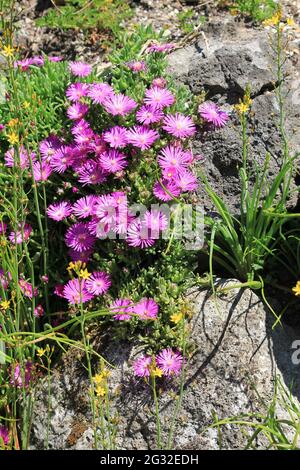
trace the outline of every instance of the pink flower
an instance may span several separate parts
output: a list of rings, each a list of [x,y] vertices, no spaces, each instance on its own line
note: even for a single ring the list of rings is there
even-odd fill
[[[23,240],[26,241],[28,240],[32,231],[32,227],[29,224],[25,223],[26,224],[21,224],[19,225],[20,229],[15,233],[14,231],[11,232],[9,236],[9,240],[14,244],[21,244]],[[23,235],[22,232],[22,226],[23,228]]]
[[[81,132],[77,132],[74,139],[78,147],[81,147],[83,151],[84,149],[84,154],[86,154],[86,150],[87,150],[86,146],[92,143],[94,137],[94,133],[92,129],[88,128]]]
[[[130,113],[137,105],[137,103],[132,99],[128,97],[123,94],[117,94],[111,96],[107,98],[103,104],[104,107],[107,112],[115,116],[115,115],[119,115],[123,116]]]
[[[38,318],[44,317],[43,316],[45,312],[42,306],[42,305],[39,304],[34,310],[34,316]]]
[[[85,77],[91,74],[92,69],[91,65],[81,62],[70,62],[69,64],[69,68],[71,72],[74,76]]]
[[[110,195],[103,195],[98,197],[97,202],[95,206],[95,214],[102,222],[109,223],[113,222],[115,219],[116,214],[115,203],[114,198]]]
[[[8,428],[7,428],[4,426],[0,425],[0,448],[1,446],[1,441],[6,447],[9,443],[9,441],[10,441]]]
[[[48,275],[43,275],[42,274],[41,279],[45,284],[48,284],[49,280],[49,279]]]
[[[87,96],[89,89],[89,85],[85,83],[75,82],[77,83],[72,84],[67,88],[66,93],[67,98],[71,101],[76,101],[74,102],[80,101],[80,99],[86,96]]]
[[[86,290],[94,295],[101,295],[107,292],[109,288],[111,285],[111,281],[110,277],[107,273],[99,271],[97,272],[93,272],[90,277],[86,280]]]
[[[143,150],[147,149],[160,137],[158,132],[149,128],[145,126],[135,126],[126,132],[127,142]]]
[[[143,222],[148,229],[149,229],[151,238],[155,239],[159,238],[159,232],[162,231],[166,230],[169,224],[166,216],[163,212],[156,209],[153,209],[146,211],[143,217]]]
[[[50,165],[53,171],[60,173],[64,173],[72,164],[74,160],[74,150],[71,146],[67,146],[63,145],[58,149],[56,151],[52,158],[50,160]]]
[[[129,246],[144,248],[147,248],[155,244],[155,240],[150,237],[148,228],[138,220],[129,225],[127,233],[126,243],[127,242]]]
[[[102,154],[99,158],[99,162],[103,169],[110,173],[116,173],[119,171],[123,170],[128,164],[128,163],[124,154],[116,150],[112,149]]]
[[[87,131],[91,130],[89,123],[84,119],[80,119],[82,120],[77,121],[72,128],[71,131],[74,136],[85,133]]]
[[[159,308],[158,304],[152,299],[150,298],[144,298],[133,307],[133,312],[138,315],[141,320],[156,319],[158,314]]]
[[[34,295],[35,297],[38,295],[38,291],[37,288],[33,289],[32,285],[23,279],[20,279],[19,281],[19,285],[20,289],[25,296],[31,299]]]
[[[154,44],[150,45],[147,49],[148,52],[157,52],[162,53],[170,51],[173,49],[174,49],[175,45],[170,43],[167,43],[163,44]]]
[[[6,234],[5,233],[7,228],[7,224],[5,223],[1,220],[0,221],[0,235]]]
[[[164,116],[163,112],[158,108],[153,107],[148,105],[144,105],[137,111],[136,115],[137,121],[145,125],[147,125],[161,121]]]
[[[164,78],[160,77],[155,78],[152,82],[152,87],[165,88],[167,84],[167,82]]]
[[[205,102],[199,106],[199,113],[200,115],[203,119],[217,127],[223,127],[229,119],[229,115],[224,111],[222,111],[220,107],[214,103],[212,102]]]
[[[145,62],[143,61],[131,61],[126,64],[132,71],[136,73],[138,72],[145,71],[147,70],[147,66]]]
[[[71,215],[73,211],[72,206],[69,202],[63,201],[62,202],[51,204],[53,205],[48,206],[47,213],[48,217],[56,221],[60,221],[66,218]]]
[[[196,128],[191,118],[183,115],[179,113],[174,114],[176,115],[168,115],[164,118],[163,123],[163,129],[167,131],[170,134],[178,138],[184,138],[189,137],[195,134]]]
[[[25,58],[27,59],[20,60],[15,62],[14,65],[15,68],[20,67],[22,71],[27,71],[30,66],[34,64],[33,63],[32,58]]]
[[[31,60],[33,65],[39,66],[43,66],[44,64],[44,58],[40,56],[33,56]]]
[[[85,251],[93,247],[95,242],[95,238],[89,231],[86,223],[79,222],[70,227],[67,232],[65,236],[66,245],[71,248],[78,252]]]
[[[65,299],[67,299],[70,304],[77,305],[81,303],[85,303],[93,298],[93,294],[87,291],[86,286],[86,281],[83,279],[72,279],[64,286],[63,295]]]
[[[77,102],[76,102],[68,108],[67,112],[67,116],[71,119],[74,120],[78,120],[82,119],[89,110],[89,109],[88,105]]]
[[[112,87],[106,83],[95,83],[90,85],[90,89],[88,95],[92,100],[94,104],[99,104],[103,105],[106,99],[115,95]]]
[[[131,314],[133,311],[133,304],[131,300],[127,298],[120,298],[122,299],[117,299],[112,303],[111,307],[110,307],[113,313],[117,313],[112,317],[116,320],[124,321],[132,319],[131,318]]]
[[[50,62],[59,62],[63,60],[63,57],[59,56],[49,56],[48,59]]]
[[[166,376],[179,375],[182,369],[183,359],[182,355],[178,352],[173,352],[171,348],[168,348],[161,351],[156,357],[157,366],[161,369]]]
[[[40,152],[42,160],[48,163],[49,163],[52,157],[61,145],[61,143],[59,139],[55,136],[51,134],[48,138],[40,142],[39,147]]]
[[[180,190],[176,184],[172,181],[165,179],[161,180],[163,181],[157,181],[154,185],[153,189],[153,193],[156,197],[164,202],[169,201],[179,196],[180,194]]]
[[[33,163],[33,170],[34,180],[37,182],[43,181],[47,181],[52,172],[52,169],[50,165],[45,161],[41,161],[43,162],[36,161],[38,162]]]
[[[107,180],[107,174],[101,166],[95,162],[91,161],[88,162],[82,166],[82,168],[77,171],[79,177],[78,180],[84,186],[88,184],[94,185],[102,183]]]
[[[191,172],[185,169],[181,170],[175,175],[174,180],[175,184],[177,185],[181,192],[192,191],[194,191],[197,187],[198,186],[197,179]]]
[[[9,167],[13,167],[16,165],[20,165],[21,170],[22,169],[28,169],[30,165],[30,158],[33,163],[36,159],[36,155],[33,151],[29,157],[28,153],[24,148],[23,146],[20,147],[19,156],[15,154],[15,150],[13,149],[9,149],[5,154],[4,161],[5,159],[5,166]]]
[[[140,357],[140,358],[133,362],[133,367],[135,375],[139,377],[149,377],[150,375],[150,369],[152,362],[152,357],[147,355],[144,355]]]
[[[147,90],[146,89],[144,103],[153,107],[161,109],[165,107],[170,106],[175,102],[175,98],[174,96],[168,89],[156,87],[154,87]]]
[[[89,150],[93,152],[98,156],[103,155],[101,154],[107,150],[107,145],[102,136],[94,135],[93,139],[90,143],[89,146]]]
[[[32,363],[30,361],[26,361],[26,363],[22,366],[18,363],[15,364],[13,368],[10,372],[11,373],[10,384],[18,388],[22,388],[23,386],[27,389],[30,384],[31,380]]]
[[[164,169],[169,168],[167,169],[173,168],[177,171],[187,166],[186,160],[186,156],[180,147],[172,145],[170,145],[162,149],[159,155],[158,162],[161,168]]]
[[[96,196],[92,195],[88,195],[79,199],[73,206],[73,212],[77,217],[82,218],[86,218],[90,216],[94,213],[95,207],[97,200]]]
[[[54,294],[60,297],[64,298],[64,292],[63,294],[64,289],[64,285],[62,284],[58,284],[55,286],[54,293]]]
[[[127,140],[126,133],[127,129],[123,127],[119,126],[114,126],[116,127],[112,127],[109,131],[106,131],[103,135],[104,140],[109,143],[111,147],[116,148],[122,148],[126,146],[127,144]]]

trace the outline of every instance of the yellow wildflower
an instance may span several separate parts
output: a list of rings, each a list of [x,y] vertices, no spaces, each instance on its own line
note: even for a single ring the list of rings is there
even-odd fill
[[[290,18],[287,18],[286,22],[288,26],[292,27],[295,26],[295,22],[294,19],[289,17]]]
[[[105,388],[99,385],[100,386],[96,386],[95,391],[97,396],[101,397],[105,396],[106,392]]]
[[[90,274],[87,269],[81,269],[79,273],[79,277],[83,279],[87,279],[91,276],[91,272]]]
[[[3,47],[3,55],[7,57],[13,57],[14,49],[15,48],[13,48],[9,45]]]
[[[265,26],[275,26],[279,24],[282,17],[282,13],[281,9],[277,9],[279,10],[270,18],[264,21],[263,24]]]
[[[156,368],[152,368],[151,371],[151,375],[154,377],[162,377],[163,373],[163,371],[158,367],[154,367]]]
[[[11,134],[7,134],[7,139],[10,144],[13,145],[17,144],[19,141],[18,135],[14,132],[9,133]]]
[[[300,281],[297,281],[296,286],[292,288],[292,290],[296,296],[300,296]]]
[[[182,312],[177,312],[177,313],[172,314],[170,318],[172,322],[176,324],[180,322],[183,317],[183,316]]]
[[[10,301],[4,300],[6,301],[2,301],[0,305],[1,307],[1,309],[6,310],[8,310],[10,307]]]
[[[37,348],[37,355],[40,357],[44,356],[46,352],[46,348],[42,349],[44,348]]]
[[[24,109],[26,109],[30,108],[30,103],[28,101],[24,101],[23,105]]]
[[[75,267],[75,266],[74,262],[71,261],[68,266],[67,269],[68,272],[72,271]]]
[[[8,127],[15,127],[18,123],[19,122],[18,118],[12,118],[7,124]]]

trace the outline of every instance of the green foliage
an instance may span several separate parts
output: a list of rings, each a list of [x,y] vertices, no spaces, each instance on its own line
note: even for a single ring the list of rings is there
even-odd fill
[[[271,0],[235,0],[233,4],[230,7],[233,12],[237,11],[246,16],[248,16],[255,21],[261,22],[271,17],[276,11],[278,7],[278,2]]]
[[[37,20],[38,26],[46,26],[55,27],[63,29],[78,28],[85,30],[93,29],[104,30],[109,30],[114,32],[120,30],[120,23],[131,16],[131,11],[128,0],[94,0],[90,1],[84,0],[66,0],[65,5],[49,9],[45,16]]]
[[[188,8],[188,9],[182,11],[178,13],[177,17],[179,22],[180,29],[186,34],[193,32],[193,31],[197,25],[198,24],[202,24],[206,21],[206,17],[203,15],[196,19],[195,18],[195,14],[193,9],[192,8]]]

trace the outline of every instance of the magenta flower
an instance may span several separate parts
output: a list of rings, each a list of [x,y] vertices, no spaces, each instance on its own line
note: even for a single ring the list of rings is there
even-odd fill
[[[78,181],[83,184],[83,186],[87,185],[88,184],[94,185],[99,184],[107,180],[107,174],[101,166],[95,162],[91,161],[90,161],[83,165],[81,169],[77,170],[78,176],[79,176]]]
[[[70,304],[77,305],[81,303],[85,303],[93,298],[93,294],[89,292],[86,288],[86,281],[83,279],[72,279],[64,286],[63,295],[65,299],[67,299]]]
[[[106,99],[110,98],[110,97],[114,96],[114,91],[112,87],[106,83],[95,83],[90,85],[90,89],[88,95],[92,100],[94,104],[99,104],[103,105]]]
[[[108,236],[107,235],[110,230],[110,226],[109,224],[102,221],[95,217],[93,217],[91,221],[88,224],[88,228],[91,234],[100,239],[104,239]]]
[[[40,56],[33,56],[31,60],[33,65],[40,66],[44,66],[44,58]]]
[[[99,158],[99,162],[103,169],[110,173],[116,173],[119,171],[123,170],[128,164],[128,163],[124,154],[116,150],[112,149],[102,154]]]
[[[175,98],[173,94],[167,89],[165,88],[153,87],[147,90],[146,90],[144,102],[148,105],[157,108],[161,109],[165,107],[170,106],[175,102]]]
[[[10,384],[18,388],[22,388],[24,386],[26,389],[29,386],[32,378],[31,376],[32,368],[32,363],[28,361],[26,361],[26,363],[22,366],[18,363],[15,364],[13,368],[10,372],[11,375],[10,380]]]
[[[155,240],[150,237],[148,228],[138,220],[130,224],[128,228],[126,241],[128,245],[134,247],[147,248],[155,244]]]
[[[64,173],[70,166],[72,166],[74,159],[74,151],[73,147],[64,145],[57,149],[56,151],[52,158],[50,160],[50,165],[53,171],[60,173]]]
[[[5,223],[1,220],[0,221],[0,235],[6,234],[5,233],[7,228],[7,224]]]
[[[192,191],[194,191],[197,187],[198,186],[197,179],[191,172],[185,169],[181,170],[175,175],[174,180],[175,184],[177,185],[181,192]]]
[[[112,127],[109,131],[106,131],[103,135],[104,140],[109,143],[111,147],[116,148],[124,148],[127,144],[127,140],[126,133],[127,129],[123,127],[119,126],[114,126],[116,127]]]
[[[89,146],[89,150],[95,153],[97,155],[95,156],[100,156],[101,154],[107,150],[107,145],[102,136],[94,135],[93,140],[90,142]]]
[[[50,165],[45,161],[41,161],[43,162],[36,161],[38,162],[33,163],[33,172],[34,180],[37,182],[43,181],[47,181],[52,172],[52,169]]]
[[[153,194],[160,200],[165,202],[177,197],[180,195],[180,190],[176,184],[172,181],[165,179],[161,180],[163,181],[158,181],[154,184],[153,189]]]
[[[0,425],[0,448],[1,446],[1,441],[2,439],[2,443],[6,446],[9,444],[9,440],[10,441],[8,428],[7,428],[4,426]]]
[[[90,277],[86,280],[86,290],[94,295],[101,295],[107,292],[109,288],[111,285],[111,279],[110,277],[107,273],[99,271],[97,272],[93,272]]]
[[[162,53],[172,51],[170,50],[174,49],[175,45],[170,43],[167,43],[163,44],[154,44],[150,45],[147,49],[148,52],[157,52]]]
[[[126,64],[133,72],[137,73],[142,71],[146,71],[147,70],[147,66],[145,62],[143,61],[131,61]]]
[[[38,318],[44,317],[43,316],[45,312],[42,306],[42,305],[39,304],[34,310],[34,316]]]
[[[81,132],[77,132],[74,139],[77,145],[76,149],[80,149],[80,153],[81,153],[81,149],[84,155],[86,155],[87,147],[85,146],[92,144],[92,142],[94,138],[94,133],[92,129],[88,128]]]
[[[33,151],[29,157],[28,153],[24,148],[22,145],[19,152],[19,156],[15,155],[15,151],[13,148],[8,150],[5,154],[4,161],[5,159],[5,166],[10,167],[14,167],[15,165],[20,166],[21,169],[28,169],[30,165],[30,158],[32,162],[36,161],[36,155]]]
[[[21,244],[23,240],[26,241],[28,240],[32,231],[32,227],[28,224],[27,223],[23,224],[20,224],[19,227],[20,227],[18,231],[16,233],[13,231],[11,232],[9,236],[9,240],[14,244]],[[23,228],[23,235],[22,232],[22,226]]]
[[[147,355],[144,355],[132,363],[135,375],[139,377],[149,377],[150,375],[150,369],[152,362],[152,357]]]
[[[78,217],[83,219],[93,215],[95,208],[95,207],[97,200],[96,196],[92,195],[88,195],[79,199],[73,206],[73,213]]]
[[[56,203],[53,204],[48,207],[47,212],[48,217],[56,221],[60,221],[66,218],[71,215],[73,211],[72,206],[69,202],[63,201],[62,202]]]
[[[163,129],[172,135],[178,138],[186,138],[191,136],[195,134],[196,128],[191,118],[179,113],[174,114],[176,115],[168,115],[164,118],[163,123]]]
[[[56,286],[55,285],[54,294],[58,296],[59,297],[64,298],[64,292],[63,294],[64,289],[64,285],[62,284],[58,284]]]
[[[61,62],[63,59],[63,57],[59,56],[49,56],[48,59],[50,62]]]
[[[70,227],[67,232],[65,236],[66,245],[71,248],[78,252],[85,251],[93,247],[95,241],[95,237],[90,233],[88,229],[87,224],[80,222]]]
[[[130,113],[137,105],[137,103],[132,99],[128,97],[123,94],[116,94],[107,98],[103,104],[104,107],[107,112],[113,115],[118,115],[123,116]]]
[[[167,84],[167,81],[162,77],[159,77],[155,78],[152,82],[152,87],[165,88]]]
[[[82,120],[77,121],[72,128],[71,131],[74,136],[81,134],[83,134],[87,131],[91,130],[89,123],[84,119],[80,119]]]
[[[223,127],[229,119],[229,115],[219,107],[219,106],[212,102],[205,102],[199,106],[199,113],[202,118],[216,127]]]
[[[31,299],[32,299],[34,295],[35,297],[38,295],[38,291],[37,288],[33,289],[32,285],[25,280],[24,279],[20,279],[18,284],[19,284],[20,289],[25,296]]]
[[[183,359],[182,355],[178,351],[174,353],[170,347],[161,351],[156,357],[157,366],[161,369],[166,376],[179,375],[182,369]]]
[[[128,130],[126,133],[128,143],[129,143],[143,150],[147,149],[160,137],[158,132],[149,128],[145,126],[134,126],[133,128]]]
[[[81,62],[70,62],[69,64],[69,68],[71,72],[74,76],[85,77],[91,74],[92,69],[91,65]]]
[[[95,207],[95,214],[101,222],[109,223],[113,222],[115,219],[116,213],[115,202],[114,198],[110,195],[103,195],[98,197]]]
[[[74,120],[78,120],[82,119],[89,110],[89,109],[88,105],[77,102],[76,102],[68,108],[67,112],[67,116],[71,119]]]
[[[30,66],[34,64],[33,63],[32,58],[25,58],[27,59],[20,60],[15,62],[14,65],[15,68],[20,67],[21,70],[23,71],[27,71]]]
[[[55,136],[51,134],[48,138],[40,142],[39,147],[40,152],[42,160],[48,163],[49,163],[52,157],[59,148],[61,144],[60,140]]]
[[[117,313],[112,317],[116,320],[124,321],[129,320],[131,319],[131,315],[133,311],[133,304],[131,300],[127,298],[121,298],[115,300],[110,307],[113,313]]]
[[[136,304],[133,308],[133,312],[137,315],[138,315],[141,320],[156,319],[158,314],[159,308],[158,304],[152,299],[150,298],[144,298]]]
[[[145,125],[150,125],[148,124],[156,123],[162,120],[164,116],[163,112],[158,108],[151,106],[147,105],[143,105],[137,112],[136,115],[137,121]]]
[[[89,85],[85,83],[75,82],[77,83],[72,84],[67,88],[66,93],[67,98],[71,101],[77,102],[78,101],[82,98],[86,96],[87,96],[89,89]]]
[[[159,236],[159,232],[162,231],[166,230],[169,224],[168,220],[166,216],[163,212],[156,209],[153,209],[146,211],[144,215],[142,220],[146,227],[150,230],[150,234],[152,238],[157,239]]]
[[[187,166],[186,161],[186,157],[181,148],[177,146],[171,145],[168,146],[162,149],[159,155],[158,162],[161,168],[164,169],[169,168],[167,169],[173,168],[177,171]]]

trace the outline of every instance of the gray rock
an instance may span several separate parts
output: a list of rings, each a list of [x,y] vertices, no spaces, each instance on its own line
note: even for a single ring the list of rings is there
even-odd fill
[[[273,396],[275,375],[280,377],[285,387],[290,387],[293,380],[293,389],[299,398],[300,373],[299,366],[293,365],[291,358],[293,341],[300,338],[300,334],[284,326],[271,329],[275,319],[265,308],[258,297],[251,290],[235,288],[215,299],[208,290],[195,290],[189,293],[194,312],[190,327],[190,341],[193,346],[194,353],[187,367],[182,405],[178,417],[174,443],[175,449],[219,449],[218,433],[215,428],[204,429],[212,423],[213,412],[221,419],[244,413],[264,412],[265,410],[254,389],[259,393],[265,403],[269,403]],[[141,449],[156,448],[155,437],[156,433],[154,409],[149,386],[142,380],[134,380],[130,365],[140,352],[138,345],[117,341],[109,336],[105,337],[98,336],[94,341],[99,351],[113,366],[109,380],[111,398],[110,415],[118,421],[115,443],[116,449]],[[49,449],[92,449],[94,442],[89,404],[87,375],[80,359],[72,351],[65,356],[61,365],[57,367],[51,380],[51,403],[49,437]],[[45,379],[37,387],[31,441],[32,449],[45,448],[47,423],[47,384]],[[163,383],[159,401],[163,442],[167,441],[168,434],[177,401],[178,383],[175,379],[172,384]],[[227,425],[222,428],[222,446],[227,449],[242,449],[247,440],[237,426]],[[255,443],[257,448],[265,448],[266,442],[260,436]],[[286,412],[279,405],[277,411],[280,416],[286,416]],[[97,434],[100,448],[102,439],[100,426]],[[222,281],[219,285],[228,287],[229,282]],[[290,439],[294,436],[286,430]],[[233,279],[230,284],[239,283]]]
[[[176,51],[169,56],[169,70],[179,83],[187,85],[195,96],[205,91],[207,99],[218,103],[231,114],[231,120],[224,129],[213,131],[204,128],[195,138],[194,149],[205,157],[205,172],[211,185],[235,213],[238,212],[240,188],[238,169],[241,165],[241,155],[242,155],[240,126],[232,108],[244,95],[247,84],[251,86],[251,95],[253,100],[252,111],[249,124],[249,162],[250,170],[254,165],[254,160],[260,168],[267,153],[271,154],[269,172],[270,178],[277,174],[281,166],[282,161],[280,137],[278,129],[278,104],[276,98],[276,90],[275,75],[272,70],[273,59],[268,34],[265,30],[248,28],[243,25],[238,26],[232,19],[222,24],[209,24],[204,34],[197,43]],[[292,90],[286,98],[287,122],[287,133],[292,154],[300,151],[299,106],[299,74],[288,60],[286,69],[290,74],[284,91]],[[200,195],[207,209],[212,209],[211,203],[201,189]],[[293,193],[289,204],[294,207],[297,202],[297,194]],[[295,182],[291,187],[295,188]]]

